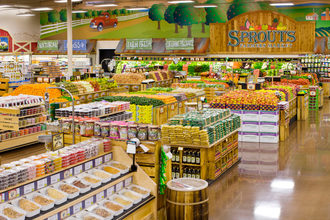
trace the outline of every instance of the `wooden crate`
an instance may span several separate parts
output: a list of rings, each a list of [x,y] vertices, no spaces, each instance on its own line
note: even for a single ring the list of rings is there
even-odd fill
[[[168,116],[167,120],[173,117],[178,114],[178,103],[175,103],[171,104],[167,106]]]
[[[159,107],[153,108],[153,124],[156,125],[161,125],[167,123],[168,117],[168,109],[165,105],[165,107]]]
[[[289,122],[285,123],[287,124],[280,125],[280,141],[285,141],[289,136],[289,131],[290,133],[289,126]]]
[[[4,78],[0,78],[0,96],[2,96],[7,93],[8,93],[9,87],[9,79]]]

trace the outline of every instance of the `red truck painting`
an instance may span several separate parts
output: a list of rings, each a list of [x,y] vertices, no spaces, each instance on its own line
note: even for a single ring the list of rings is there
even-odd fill
[[[108,14],[110,13],[104,12],[101,15],[91,20],[90,27],[99,31],[103,31],[104,28],[109,27],[117,27],[118,21],[118,19],[113,15]]]

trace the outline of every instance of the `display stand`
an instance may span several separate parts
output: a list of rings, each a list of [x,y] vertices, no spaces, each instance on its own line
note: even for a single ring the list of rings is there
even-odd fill
[[[211,180],[215,179],[229,168],[238,161],[238,128],[224,137],[212,144],[208,146],[199,146],[178,144],[178,145],[169,145],[177,152],[179,152],[179,161],[174,162],[172,161],[172,179],[174,171],[179,171],[179,175],[176,175],[176,177],[192,177],[192,172],[196,175],[196,171],[200,178],[206,180]],[[201,161],[196,163],[196,157],[195,159],[195,163],[190,163],[184,162],[186,155],[193,151],[199,153],[200,157],[199,160]]]
[[[45,115],[44,103],[36,104],[24,105],[16,107],[0,108],[0,134],[2,137],[0,141],[0,152],[1,152],[33,144],[38,143],[38,136],[46,133],[38,125],[43,125],[46,121],[38,121],[41,117]],[[27,122],[28,118],[35,118],[36,123]],[[22,112],[26,112],[26,114],[22,114]]]
[[[308,107],[308,94],[298,94],[297,98],[298,102],[297,115],[297,120],[306,120],[308,117],[308,112],[309,114]]]
[[[155,219],[156,213],[156,202],[157,190],[156,185],[139,166],[136,172],[130,172],[123,174],[107,183],[104,183],[88,192],[84,193],[77,197],[69,200],[63,204],[55,205],[55,207],[47,211],[43,211],[38,215],[27,219],[42,220],[61,219],[75,214],[95,203],[99,202],[124,188],[132,183],[139,185],[150,190],[151,191],[151,195],[141,201],[114,218],[115,219],[140,220],[138,219]],[[56,183],[69,177],[75,175],[113,160],[117,161],[128,166],[132,163],[131,158],[125,153],[121,147],[113,147],[113,152],[102,154],[95,157],[53,173],[49,174],[7,189],[0,192],[1,193],[3,202],[11,200]]]

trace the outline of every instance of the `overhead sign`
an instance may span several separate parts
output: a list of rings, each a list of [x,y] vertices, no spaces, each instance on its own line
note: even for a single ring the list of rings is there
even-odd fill
[[[9,48],[9,38],[7,37],[0,37],[0,52],[7,52]]]
[[[72,43],[72,47],[74,51],[83,51],[87,50],[87,40],[73,40]],[[64,50],[67,51],[67,40],[65,40],[64,43]]]
[[[194,38],[166,38],[166,50],[193,50],[194,48]]]
[[[146,38],[144,39],[126,39],[126,50],[152,50],[152,38]]]
[[[214,23],[210,24],[210,39],[211,43],[210,48],[210,53],[216,54],[223,53],[251,54],[258,53],[272,54],[295,53],[308,53],[313,52],[315,39],[315,22],[311,21],[296,21],[282,14],[271,11],[258,11],[254,12],[248,12],[237,16],[225,23]]]
[[[40,51],[45,51],[58,50],[58,40],[40,40],[42,41],[38,41],[38,45],[37,49]]]

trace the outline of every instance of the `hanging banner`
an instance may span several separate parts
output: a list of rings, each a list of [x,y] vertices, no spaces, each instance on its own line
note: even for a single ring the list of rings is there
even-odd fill
[[[143,39],[126,39],[126,49],[129,50],[152,50],[152,38],[147,38]]]
[[[0,40],[0,52],[7,52],[9,48],[9,38],[7,37],[2,37],[1,35]]]
[[[38,41],[38,45],[37,49],[41,51],[56,50],[58,50],[58,40],[41,40],[43,41]]]
[[[83,51],[87,50],[87,40],[73,40],[72,43],[72,47],[74,51],[80,51],[85,50]],[[67,51],[67,40],[64,40],[64,50]]]
[[[194,48],[194,38],[166,38],[166,50],[193,50]]]

